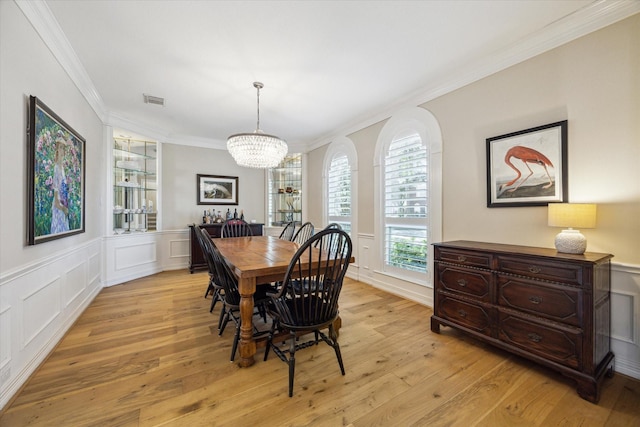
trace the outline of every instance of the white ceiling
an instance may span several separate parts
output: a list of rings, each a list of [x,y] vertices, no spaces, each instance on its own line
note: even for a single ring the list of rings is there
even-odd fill
[[[163,140],[173,142],[198,141],[220,147],[230,134],[256,130],[256,91],[251,83],[258,80],[265,84],[260,96],[261,128],[300,147],[313,147],[342,132],[346,133],[384,118],[389,111],[402,106],[416,105],[589,31],[584,21],[604,14],[613,2],[585,0],[445,1],[162,1],[49,0],[47,4],[87,74],[109,122],[134,132],[152,129]],[[164,107],[143,103],[143,93],[167,99]]]

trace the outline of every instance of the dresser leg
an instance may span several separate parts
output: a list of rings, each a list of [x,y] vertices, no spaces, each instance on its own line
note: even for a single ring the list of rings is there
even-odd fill
[[[435,333],[440,333],[440,323],[433,317],[431,317],[431,331]]]
[[[591,380],[586,379],[584,380],[577,380],[577,392],[580,397],[593,403],[598,403],[600,396],[600,392],[597,381]]]

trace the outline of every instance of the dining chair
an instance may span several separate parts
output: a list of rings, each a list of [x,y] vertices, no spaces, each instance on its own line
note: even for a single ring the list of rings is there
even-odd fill
[[[209,281],[207,289],[205,293],[205,299],[210,293],[212,296],[212,301],[210,307],[210,312],[212,312],[217,302],[220,301],[224,304],[221,294],[223,291],[223,287],[216,283],[216,273],[213,265],[212,265],[207,258],[207,264],[209,275]],[[210,240],[210,235],[205,229],[195,224],[192,225],[196,239],[204,255],[206,249],[205,246],[204,239]]]
[[[338,318],[338,301],[346,272],[350,262],[352,251],[352,243],[348,234],[341,230],[329,229],[315,234],[300,247],[292,259],[277,291],[266,293],[271,298],[270,313],[274,320],[269,334],[264,357],[265,362],[271,349],[289,366],[289,397],[292,397],[294,380],[296,351],[318,344],[321,339],[334,349],[342,375],[346,375],[333,322]],[[273,345],[273,340],[277,330],[288,332],[289,348]],[[306,290],[294,285],[302,278],[311,285]],[[300,342],[301,335],[314,332],[314,339]],[[323,329],[328,329],[328,336],[323,333]],[[332,251],[327,248],[340,248]]]
[[[221,232],[221,238],[253,236],[250,225],[245,221],[241,219],[230,219],[225,222],[222,227]]]
[[[337,223],[330,223],[324,228],[327,229],[337,229],[341,230],[343,229],[341,225]]]
[[[281,233],[279,237],[279,239],[291,241],[293,237],[295,230],[295,221],[292,221],[288,223],[287,224]]]
[[[214,267],[218,281],[223,288],[224,313],[219,326],[219,335],[222,335],[229,320],[233,320],[236,326],[230,359],[230,361],[234,361],[238,345],[241,325],[240,308],[240,303],[241,297],[239,291],[237,279],[227,264],[212,240],[205,241],[206,251],[205,255],[209,258]],[[269,299],[266,294],[267,287],[261,286],[257,286],[254,295],[254,306],[257,310],[256,314],[261,314],[266,322],[266,309]],[[261,334],[257,329],[255,335]]]
[[[310,222],[306,222],[298,229],[291,240],[296,243],[300,245],[304,244],[314,233],[314,225]]]

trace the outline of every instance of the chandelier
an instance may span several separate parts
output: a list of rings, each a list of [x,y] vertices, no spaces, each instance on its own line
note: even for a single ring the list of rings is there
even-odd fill
[[[275,136],[264,133],[260,128],[260,107],[259,103],[260,91],[264,86],[261,82],[254,82],[253,85],[257,90],[257,125],[256,130],[252,133],[242,133],[231,135],[227,141],[227,148],[234,159],[239,166],[255,168],[272,168],[277,166],[283,159],[287,153],[288,147],[285,141]]]

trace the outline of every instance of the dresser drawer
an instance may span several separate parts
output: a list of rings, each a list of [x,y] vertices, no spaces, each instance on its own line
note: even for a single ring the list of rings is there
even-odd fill
[[[581,356],[581,333],[558,329],[551,326],[535,323],[503,312],[499,313],[498,338],[502,341],[528,352],[572,368],[582,369]]]
[[[465,265],[489,269],[491,266],[491,262],[492,258],[491,254],[476,252],[437,247],[436,250],[435,259],[440,261]]]
[[[451,298],[445,295],[438,295],[439,303],[438,309],[436,314],[455,323],[482,334],[491,336],[491,323],[489,311],[484,307],[467,302]]]
[[[486,302],[490,302],[490,286],[492,273],[476,270],[471,270],[453,267],[442,264],[438,266],[438,285],[440,289],[460,294],[478,299]]]
[[[560,322],[576,326],[581,326],[582,291],[575,288],[541,284],[532,281],[505,276],[498,276],[498,305],[507,307]]]
[[[582,268],[579,264],[554,261],[552,262],[533,259],[527,259],[504,256],[498,256],[498,269],[502,272],[516,274],[542,280],[554,281],[576,285],[580,285],[583,283],[582,272]]]

